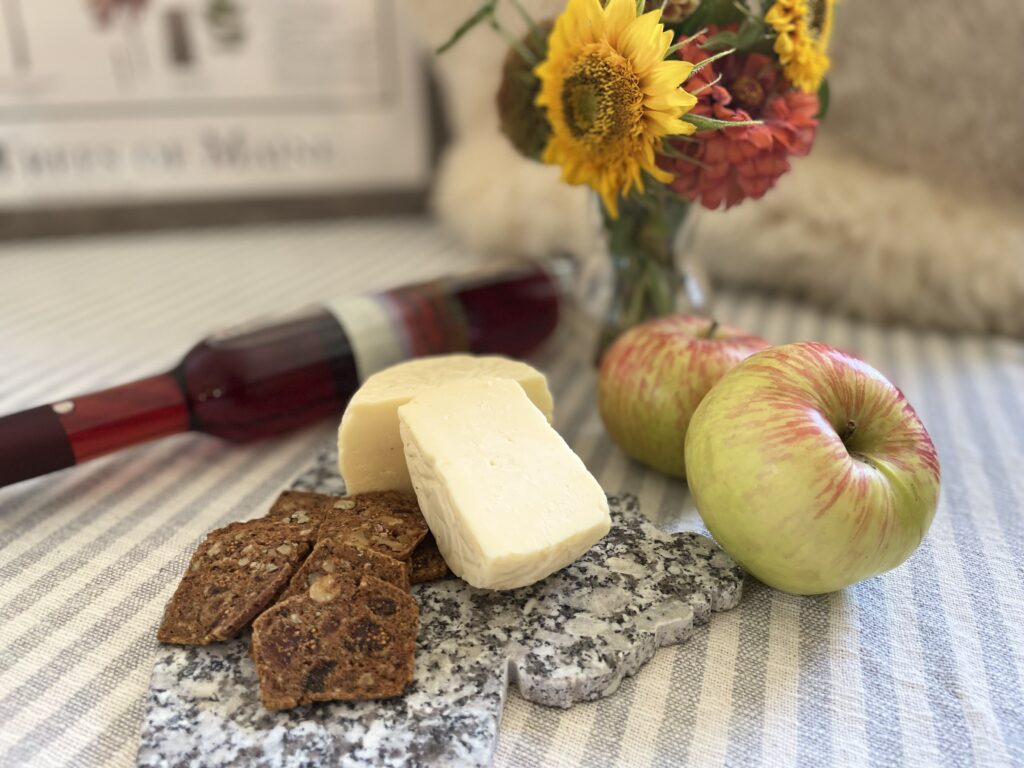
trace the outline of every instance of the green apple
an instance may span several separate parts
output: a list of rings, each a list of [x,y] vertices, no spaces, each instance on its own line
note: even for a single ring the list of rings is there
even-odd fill
[[[802,343],[774,347],[752,356],[725,375],[700,404],[690,424],[685,449],[688,480],[697,509],[712,535],[739,564],[767,585],[798,595],[830,592],[900,565],[917,548],[930,526],[937,504],[941,476],[937,454],[927,431],[904,395],[878,371],[860,360],[824,344]]]
[[[618,338],[602,357],[598,379],[598,406],[603,422],[614,441],[631,457],[663,472],[681,477],[685,476],[684,447],[688,424],[700,401],[721,377],[744,358],[768,346],[767,342],[732,327],[719,325],[706,318],[676,315],[657,318],[629,329]]]

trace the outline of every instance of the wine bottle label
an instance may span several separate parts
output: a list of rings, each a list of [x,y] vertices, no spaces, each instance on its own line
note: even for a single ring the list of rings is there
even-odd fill
[[[469,342],[465,319],[458,303],[450,296],[441,282],[413,286],[379,294],[339,298],[325,302],[324,307],[335,316],[350,341],[360,382],[376,372],[409,358],[469,350]]]
[[[353,353],[360,383],[373,373],[401,361],[408,356],[400,333],[384,302],[377,296],[356,296],[327,301],[324,305],[336,318],[348,337]]]

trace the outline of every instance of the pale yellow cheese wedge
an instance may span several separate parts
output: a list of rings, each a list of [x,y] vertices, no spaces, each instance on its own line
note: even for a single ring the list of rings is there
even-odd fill
[[[406,461],[419,505],[445,559],[452,571],[475,587],[506,590],[532,584],[575,561],[610,530],[610,518],[607,498],[595,478],[516,383],[505,379],[465,379],[426,390],[398,409]]]
[[[527,364],[499,356],[448,355],[416,359],[390,367],[369,377],[351,399],[342,418],[338,433],[339,469],[350,494],[388,490],[413,492],[401,441],[397,409],[422,391],[446,382],[466,378],[497,377],[515,380],[550,422],[552,414],[552,398],[544,375]]]

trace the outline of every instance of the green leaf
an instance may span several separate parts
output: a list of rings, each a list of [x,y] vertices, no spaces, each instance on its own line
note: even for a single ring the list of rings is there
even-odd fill
[[[720,51],[730,49],[736,49],[738,46],[738,37],[736,33],[731,31],[722,31],[708,38],[701,48],[710,52]]]
[[[480,23],[492,17],[494,13],[498,0],[484,0],[479,9],[461,24],[447,41],[435,50],[437,54],[443,54],[455,45],[463,36]]]
[[[816,119],[823,120],[828,112],[830,104],[830,88],[827,79],[823,79],[818,91],[819,105],[820,103],[818,115],[816,115]]]
[[[702,2],[700,6],[688,17],[679,25],[679,34],[689,36],[694,34],[707,26],[706,20],[710,10],[708,2]]]
[[[707,32],[707,28],[702,28],[691,35],[685,36],[677,35],[677,39],[678,41],[668,48],[666,52],[666,58],[674,55],[681,50],[687,45],[693,42],[702,35]]]
[[[745,12],[736,6],[733,0],[703,0],[701,7],[708,6],[708,12],[705,22],[706,25],[722,26],[729,24],[741,22],[745,17]]]
[[[547,37],[520,0],[512,0],[514,6],[527,25],[531,39],[535,46],[542,48],[546,47]]]
[[[761,125],[762,121],[757,120],[745,121],[725,121],[706,117],[692,113],[688,113],[682,117],[683,120],[695,126],[699,132],[704,131],[720,130],[732,127],[739,127],[746,126]]]
[[[708,169],[709,167],[705,162],[700,161],[693,157],[686,155],[679,155],[676,159],[696,166],[703,169]]]
[[[738,49],[743,50],[747,50],[753,47],[763,38],[765,30],[765,26],[762,20],[756,17],[748,17],[739,29],[734,46]]]
[[[693,69],[693,73],[699,72],[705,67],[722,58],[730,55],[735,52],[735,48],[730,48],[718,52],[694,64]]]
[[[771,57],[775,57],[774,44],[774,37],[766,34],[757,40],[748,48],[748,52],[759,53]]]
[[[669,142],[664,142],[661,147],[657,150],[657,154],[676,159],[681,159],[686,156],[674,147]]]
[[[488,20],[491,27],[496,32],[502,37],[512,50],[516,51],[520,58],[532,68],[540,62],[541,57],[534,53],[527,44],[511,33],[499,23],[498,19],[492,14]]]

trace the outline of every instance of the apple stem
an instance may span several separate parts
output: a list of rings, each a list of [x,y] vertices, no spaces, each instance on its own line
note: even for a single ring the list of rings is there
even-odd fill
[[[854,434],[856,430],[857,425],[854,420],[851,419],[847,421],[845,431],[841,435],[841,439],[845,445],[847,444]]]
[[[712,339],[714,334],[719,326],[719,322],[713,319],[706,333],[705,339],[710,340]]]

